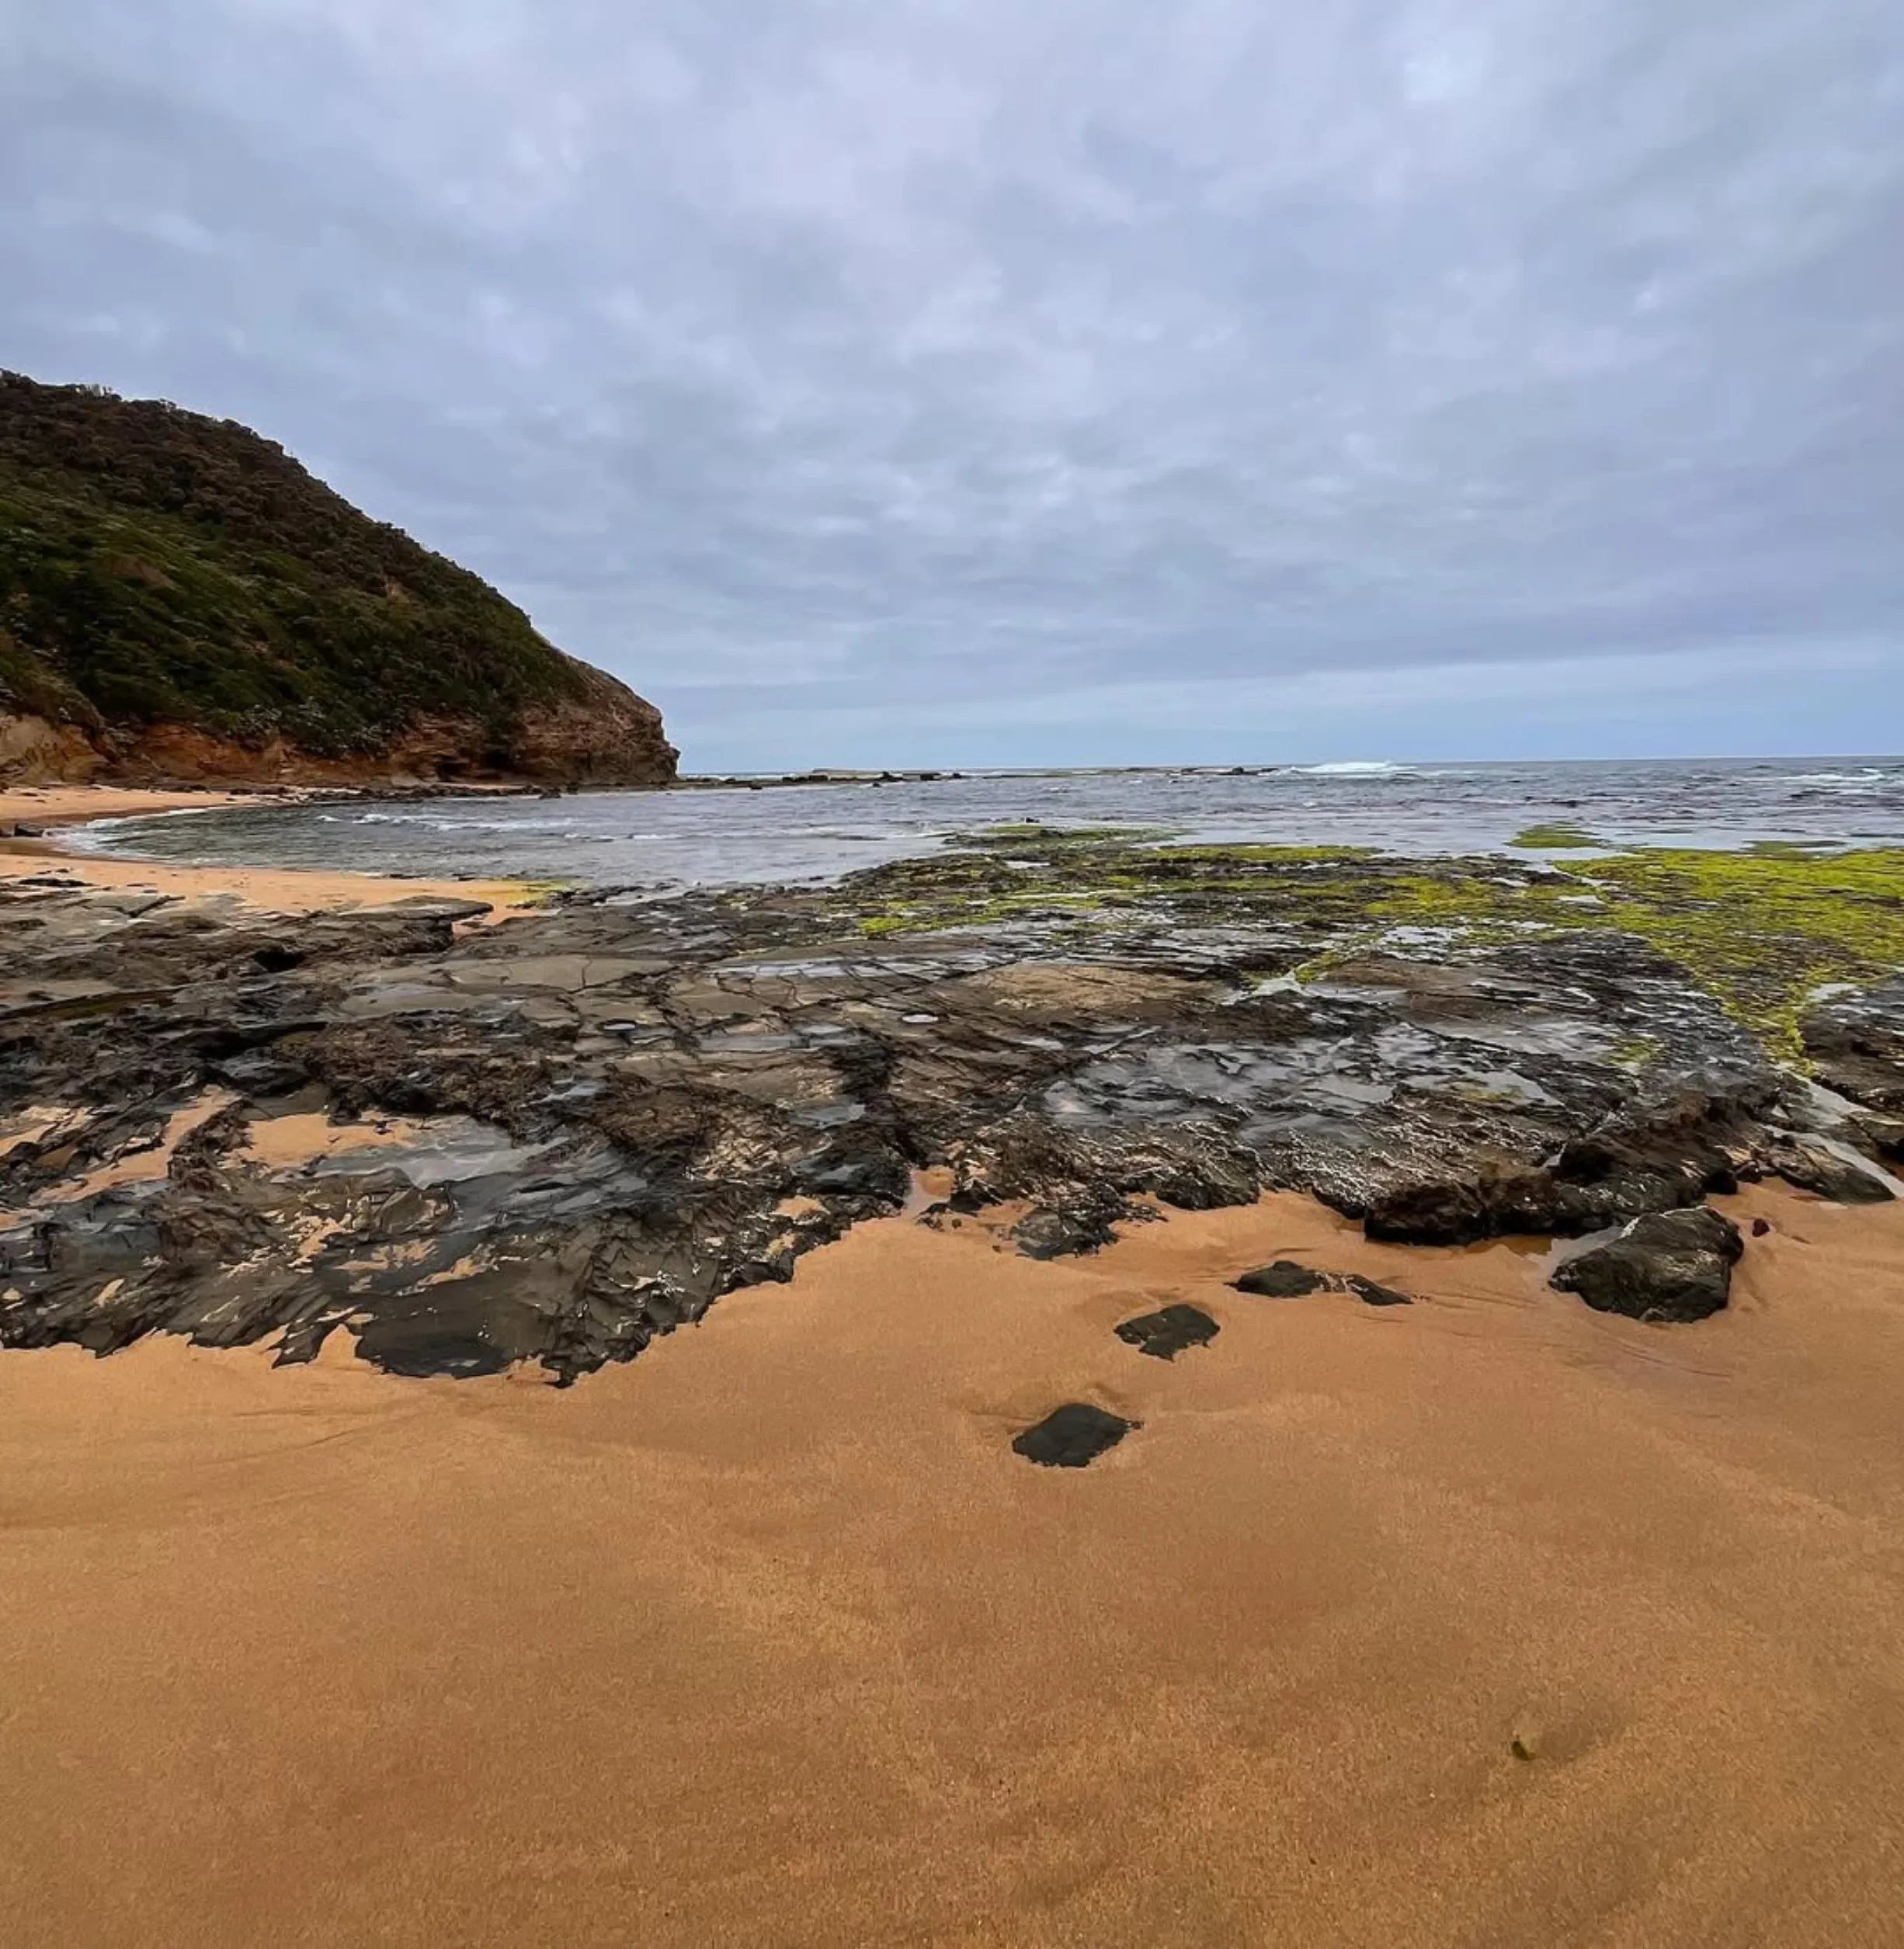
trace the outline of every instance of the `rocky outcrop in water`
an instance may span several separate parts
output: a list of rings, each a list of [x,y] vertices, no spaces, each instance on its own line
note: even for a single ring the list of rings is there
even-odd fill
[[[844,888],[574,898],[540,915],[473,932],[454,905],[280,921],[64,884],[57,872],[0,891],[0,1343],[113,1349],[158,1329],[220,1345],[271,1337],[293,1361],[345,1330],[364,1357],[401,1373],[474,1373],[530,1360],[565,1380],[634,1353],[738,1286],[788,1277],[799,1254],[861,1218],[899,1209],[926,1166],[950,1179],[947,1214],[1009,1204],[1020,1248],[1037,1256],[1093,1249],[1134,1218],[1253,1200],[1266,1186],[1309,1190],[1381,1237],[1444,1243],[1517,1231],[1578,1236],[1699,1201],[1788,1162],[1838,1117],[1656,947],[1617,930],[1368,944],[1366,926],[1220,899],[1100,915],[1089,928],[1034,915],[915,933],[866,922],[891,889],[884,869]],[[1869,1105],[1888,1102],[1902,1074],[1868,1026],[1837,1077]],[[1878,991],[1813,1018],[1828,1061],[1842,1020],[1870,1021],[1890,1004]]]

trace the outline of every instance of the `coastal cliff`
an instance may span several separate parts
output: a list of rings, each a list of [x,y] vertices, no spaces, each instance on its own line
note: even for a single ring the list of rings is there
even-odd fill
[[[673,781],[676,759],[655,708],[611,676],[564,654],[540,637],[524,613],[477,576],[354,508],[276,445],[247,429],[159,401],[126,401],[99,387],[52,386],[0,372],[0,780],[367,784],[513,779],[567,784],[657,786]]]

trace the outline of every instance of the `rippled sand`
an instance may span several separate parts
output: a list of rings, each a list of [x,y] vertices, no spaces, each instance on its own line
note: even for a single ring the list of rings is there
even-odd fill
[[[1896,1942],[1904,1861],[1904,1213],[1837,1211],[1769,1189],[1733,1203],[1777,1228],[1750,1245],[1732,1311],[1697,1327],[1645,1329],[1544,1291],[1541,1259],[1506,1245],[1453,1253],[1378,1248],[1303,1199],[1141,1226],[1096,1259],[1038,1265],[999,1251],[985,1230],[872,1224],[802,1262],[794,1284],[730,1297],[703,1325],[566,1393],[526,1378],[416,1384],[370,1371],[336,1343],[314,1369],[152,1341],[100,1363],[71,1348],[0,1360],[0,1933],[10,1945],[1874,1945]],[[1094,1400],[1143,1424],[1087,1471],[1037,1470],[1010,1452],[1012,1434],[1062,1400]],[[1414,1307],[1243,1298],[1223,1282],[1278,1254],[1406,1287]],[[1176,1300],[1206,1306],[1221,1333],[1167,1365],[1118,1341],[1117,1322]]]

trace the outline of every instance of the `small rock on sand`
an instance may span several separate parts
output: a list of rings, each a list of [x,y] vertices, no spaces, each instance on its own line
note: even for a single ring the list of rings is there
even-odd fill
[[[1169,1360],[1185,1349],[1207,1344],[1221,1331],[1216,1321],[1197,1307],[1175,1303],[1155,1312],[1127,1320],[1114,1329],[1117,1336],[1145,1354]]]
[[[1013,1451],[1041,1466],[1081,1468],[1114,1446],[1139,1424],[1087,1403],[1065,1403],[1013,1439]]]
[[[1381,1307],[1412,1305],[1411,1295],[1358,1274],[1344,1275],[1342,1283],[1345,1288],[1367,1305]]]
[[[1329,1283],[1327,1276],[1291,1260],[1280,1259],[1244,1273],[1232,1283],[1234,1289],[1254,1296],[1281,1298],[1308,1296],[1326,1288]]]
[[[1324,1291],[1349,1292],[1366,1304],[1381,1307],[1412,1304],[1411,1296],[1360,1275],[1324,1273],[1289,1260],[1278,1260],[1245,1273],[1232,1283],[1234,1289],[1255,1296],[1282,1298],[1307,1296]]]

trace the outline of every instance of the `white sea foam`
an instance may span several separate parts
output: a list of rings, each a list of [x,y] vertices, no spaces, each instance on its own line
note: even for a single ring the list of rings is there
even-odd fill
[[[353,823],[367,825],[415,825],[441,833],[475,832],[492,833],[540,832],[570,836],[577,829],[572,818],[474,819],[446,817],[440,814],[368,812],[356,815]]]

